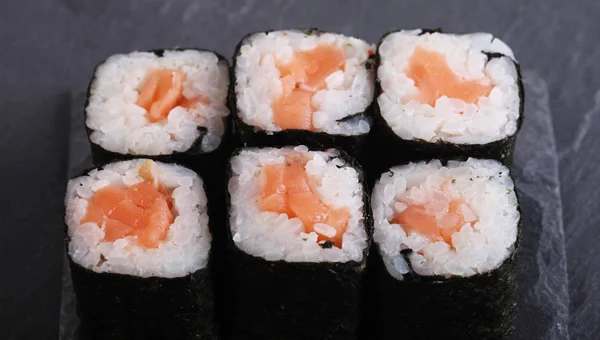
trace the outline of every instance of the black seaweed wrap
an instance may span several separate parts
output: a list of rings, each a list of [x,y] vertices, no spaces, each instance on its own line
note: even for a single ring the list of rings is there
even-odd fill
[[[371,295],[377,307],[371,324],[373,330],[377,335],[374,339],[390,339],[398,337],[410,339],[433,339],[437,337],[451,339],[510,339],[514,326],[516,307],[517,253],[513,251],[509,258],[498,268],[489,272],[468,277],[422,277],[415,274],[405,276],[404,280],[400,281],[391,276],[385,267],[379,253],[375,255],[374,268],[376,285]]]
[[[226,322],[223,326],[227,339],[284,339],[288,340],[303,339],[357,339],[362,310],[363,297],[362,290],[370,241],[372,222],[367,193],[365,188],[363,210],[365,227],[369,238],[367,246],[363,252],[363,259],[359,262],[352,261],[343,263],[323,262],[300,262],[270,261],[246,253],[233,244],[232,235],[228,237],[227,265],[231,272],[229,292],[231,293]],[[339,156],[359,172],[360,182],[364,183],[363,173],[359,166],[345,154]]]
[[[165,278],[153,277],[143,278],[127,275],[108,273],[96,273],[73,262],[69,256],[70,269],[77,300],[77,309],[80,325],[80,339],[122,339],[127,340],[140,339],[217,339],[217,330],[215,322],[214,301],[212,286],[207,267],[183,277],[175,278]]]
[[[412,269],[399,280],[391,276],[383,261],[379,247],[376,243],[369,262],[369,308],[372,312],[364,321],[372,331],[372,339],[392,339],[396,338],[417,339],[511,339],[516,315],[517,283],[519,248],[522,227],[520,218],[517,227],[517,237],[512,251],[499,267],[490,271],[466,277],[421,276]],[[410,268],[409,249],[401,252]]]
[[[79,338],[83,340],[88,339],[129,339],[218,339],[218,333],[215,298],[215,257],[214,236],[207,266],[183,277],[172,278],[152,277],[143,277],[113,273],[99,273],[83,267],[72,260],[71,256],[67,255],[75,294],[77,299],[77,314],[79,321]],[[65,240],[65,247],[68,255],[70,238],[67,233]],[[92,169],[87,169],[78,177],[87,175]],[[65,233],[68,228],[65,224]],[[102,169],[102,165],[97,169]]]

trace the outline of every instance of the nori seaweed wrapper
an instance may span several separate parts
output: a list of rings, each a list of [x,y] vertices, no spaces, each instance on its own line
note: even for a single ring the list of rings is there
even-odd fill
[[[356,135],[348,135],[330,134],[325,132],[311,131],[296,129],[288,129],[280,131],[266,131],[259,127],[247,124],[243,120],[237,107],[237,96],[235,87],[236,81],[236,68],[237,58],[240,53],[240,49],[247,39],[257,33],[250,33],[243,37],[236,47],[233,58],[233,62],[230,74],[231,78],[229,97],[229,103],[232,113],[232,123],[234,135],[242,146],[259,147],[275,147],[287,145],[305,145],[312,149],[337,148],[343,150],[351,156],[362,162],[366,157],[368,150],[368,138],[369,132]],[[366,119],[372,130],[372,113],[374,105],[374,100],[365,110],[343,118],[338,121]],[[295,30],[301,31],[308,35],[319,35],[327,32],[314,28]],[[370,70],[375,67],[375,58],[373,54],[366,62],[365,67]],[[263,33],[273,32],[271,30]]]
[[[214,237],[212,242],[207,266],[185,276],[172,278],[154,277],[140,277],[115,273],[95,272],[74,262],[69,254],[69,238],[65,223],[65,245],[75,294],[77,298],[77,313],[79,320],[79,339],[86,339],[218,339],[215,270],[216,272]],[[87,175],[93,169],[102,169],[103,165],[83,171],[78,177]],[[209,227],[213,221],[209,219]]]
[[[395,279],[388,271],[376,243],[369,262],[369,308],[372,312],[364,321],[373,332],[366,338],[373,339],[393,339],[397,338],[418,339],[511,339],[516,315],[517,283],[519,248],[522,227],[520,218],[517,227],[517,238],[514,244],[514,249],[499,267],[493,270],[467,277],[421,276],[412,270],[403,276],[403,280]],[[409,254],[412,250],[406,250],[401,252],[410,268]]]
[[[374,105],[373,115],[374,119],[372,138],[373,150],[393,150],[393,152],[387,152],[384,157],[373,155],[370,161],[374,166],[373,176],[377,176],[384,171],[392,166],[415,161],[435,159],[445,160],[454,159],[465,159],[469,157],[488,159],[495,159],[508,166],[511,166],[515,140],[523,122],[524,90],[519,64],[511,59],[516,68],[520,102],[519,109],[519,117],[517,123],[517,131],[512,135],[497,141],[483,144],[458,144],[442,141],[432,142],[421,140],[406,140],[396,135],[381,114],[379,105]],[[375,103],[382,92],[379,76],[376,71],[375,92]],[[393,31],[384,35],[378,43],[375,57],[378,67],[380,63],[379,46],[388,35],[398,31]],[[485,53],[490,61],[495,58],[509,57],[499,53]],[[422,33],[442,32],[442,29],[422,29]]]
[[[363,185],[364,193],[363,197],[364,203],[363,210],[365,227],[368,235],[367,245],[363,251],[363,259],[359,262],[351,261],[343,263],[325,262],[299,262],[271,261],[245,253],[233,243],[230,226],[227,229],[229,233],[227,253],[227,265],[230,271],[229,286],[230,297],[227,318],[222,326],[226,339],[357,339],[363,304],[363,286],[372,231],[372,223],[367,188]],[[341,153],[340,157],[359,172],[360,182],[364,183],[363,173],[359,166],[345,154]]]
[[[211,282],[209,278],[209,271],[206,267],[184,277],[170,278],[150,277],[146,278],[110,273],[96,273],[73,262],[69,256],[70,266],[74,289],[77,297],[77,311],[80,322],[80,339],[217,339],[217,330],[215,322],[214,301]]]

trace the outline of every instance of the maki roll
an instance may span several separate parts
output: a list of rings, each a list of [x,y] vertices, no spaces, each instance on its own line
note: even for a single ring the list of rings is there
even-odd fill
[[[399,334],[412,339],[431,339],[439,337],[458,339],[507,339],[511,335],[515,313],[517,263],[516,259],[519,235],[520,214],[512,180],[506,167],[493,160],[470,159],[464,162],[450,160],[445,166],[438,160],[410,164],[393,168],[382,175],[375,185],[372,197],[375,242],[378,256],[374,294],[377,307],[375,326],[378,339],[389,339]],[[435,328],[430,324],[435,319]]]
[[[212,52],[190,49],[186,50],[164,50],[113,55],[96,67],[89,91],[85,110],[87,127],[95,164],[102,164],[115,159],[137,157],[149,157],[186,163],[190,161],[185,156],[199,156],[213,152],[222,144],[229,112],[226,102],[229,81],[228,64],[224,58]]]
[[[463,158],[472,157],[498,160],[506,164],[510,163],[516,135],[521,125],[523,106],[523,87],[518,64],[511,49],[499,39],[487,33],[477,33],[461,35],[443,33],[438,30],[424,30],[419,29],[393,32],[386,35],[380,41],[377,52],[379,64],[377,72],[377,112],[375,116],[374,138],[380,147],[394,148],[394,152],[381,165],[380,172],[394,165],[419,160]]]
[[[356,157],[366,141],[372,122],[369,108],[373,100],[374,87],[373,46],[362,40],[352,37],[310,29],[306,30],[290,30],[251,34],[243,38],[236,50],[234,58],[231,100],[234,113],[235,131],[241,142],[248,146],[271,146],[304,144],[313,148],[337,147]]]
[[[208,228],[207,202],[202,181],[194,172],[181,166],[140,159],[112,163],[69,181],[66,196],[67,247],[74,289],[77,298],[81,337],[85,339],[148,339],[153,338],[194,339],[213,339],[216,335],[212,286],[207,267],[211,245],[211,235]]]
[[[229,110],[226,104],[229,82],[228,63],[223,57],[213,52],[194,49],[176,49],[113,55],[96,67],[89,91],[85,111],[88,134],[91,144],[93,161],[96,166],[113,161],[138,157],[181,164],[196,171],[204,179],[207,196],[211,198],[210,212],[212,233],[218,246],[224,238],[225,205],[225,166],[230,150],[226,136]],[[220,262],[220,247],[216,247],[215,262]]]
[[[370,225],[362,172],[347,156],[341,155],[337,150],[310,151],[304,146],[282,148],[244,149],[232,157],[230,165],[229,193],[230,199],[229,219],[232,245],[227,264],[232,274],[231,303],[227,328],[232,339],[352,339],[357,337],[360,314],[361,290],[369,244]]]

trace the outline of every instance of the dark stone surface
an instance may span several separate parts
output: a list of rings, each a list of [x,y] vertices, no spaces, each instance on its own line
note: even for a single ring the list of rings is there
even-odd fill
[[[489,31],[511,45],[525,70],[535,71],[545,112],[552,115],[553,123],[538,127],[542,133],[553,129],[553,140],[531,138],[523,142],[539,149],[541,140],[549,143],[555,140],[559,156],[558,169],[560,186],[548,179],[545,172],[529,175],[527,169],[539,169],[540,164],[523,168],[524,174],[547,184],[548,193],[562,196],[563,207],[549,204],[539,206],[540,211],[555,211],[553,227],[557,233],[564,221],[569,280],[569,332],[572,339],[594,339],[600,337],[600,264],[596,259],[600,255],[598,226],[599,222],[600,180],[596,170],[599,164],[600,130],[600,46],[600,2],[589,0],[475,1],[387,1],[251,0],[244,1],[140,0],[44,0],[5,0],[0,3],[0,46],[4,47],[0,59],[0,149],[5,163],[0,168],[3,197],[0,205],[3,218],[0,230],[0,256],[4,270],[0,280],[0,339],[52,339],[57,338],[62,254],[62,199],[65,183],[69,102],[67,94],[74,90],[84,91],[95,64],[111,53],[178,45],[210,48],[230,57],[236,42],[246,33],[273,28],[314,26],[357,36],[374,41],[386,31],[399,28],[442,27],[447,31]],[[536,262],[558,271],[546,252],[536,254]],[[551,301],[557,296],[542,294],[528,297],[537,301]],[[521,322],[545,311],[529,309]],[[541,276],[536,284],[542,287],[551,284]],[[538,244],[544,244],[546,236],[540,234]],[[561,244],[548,244],[560,250]]]

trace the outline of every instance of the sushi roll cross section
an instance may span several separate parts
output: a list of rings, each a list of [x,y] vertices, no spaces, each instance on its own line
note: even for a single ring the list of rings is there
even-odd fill
[[[211,236],[208,226],[207,200],[200,177],[193,171],[178,165],[162,163],[144,159],[111,163],[68,182],[66,197],[67,248],[81,325],[81,337],[87,339],[143,339],[158,338],[189,339],[215,339],[213,287],[207,266],[211,247]]]
[[[488,33],[477,33],[460,35],[443,33],[438,30],[424,30],[419,29],[390,32],[382,38],[377,49],[378,62],[377,77],[377,110],[374,136],[380,144],[395,148],[396,152],[386,166],[391,166],[407,161],[469,157],[495,159],[505,163],[510,163],[515,137],[521,125],[523,104],[523,87],[518,64],[511,49],[502,41]]]
[[[440,336],[459,339],[505,339],[510,337],[515,313],[516,281],[517,267],[516,260],[519,235],[520,213],[512,179],[507,168],[494,160],[482,160],[470,158],[466,161],[449,161],[445,166],[437,160],[395,167],[382,175],[375,185],[372,196],[374,227],[373,237],[378,250],[374,296],[378,313],[374,323],[380,339],[389,339],[395,334],[402,334],[411,339],[430,339]],[[430,327],[433,319],[437,327]]]
[[[304,146],[282,148],[242,149],[233,156],[230,163],[229,196],[229,223],[232,245],[227,264],[232,273],[231,286],[231,305],[227,327],[232,339],[352,339],[357,337],[360,318],[361,291],[369,246],[370,220],[362,171],[346,156],[334,149],[323,151],[310,151]]]
[[[352,153],[357,146],[370,132],[372,120],[369,111],[374,95],[374,65],[373,61],[374,47],[363,40],[339,34],[310,30],[289,30],[250,34],[241,41],[234,57],[232,96],[237,133],[243,143],[250,146],[268,146],[305,144],[314,148],[344,147]]]
[[[162,50],[113,55],[97,66],[90,86],[85,110],[87,126],[95,163],[100,164],[128,155],[135,156],[157,156],[187,154],[204,154],[212,152],[219,147],[226,130],[229,111],[226,104],[229,81],[228,63],[224,58],[212,52],[192,49],[180,50]]]

